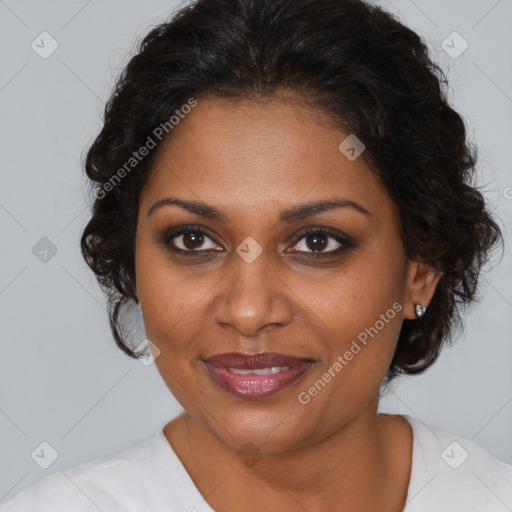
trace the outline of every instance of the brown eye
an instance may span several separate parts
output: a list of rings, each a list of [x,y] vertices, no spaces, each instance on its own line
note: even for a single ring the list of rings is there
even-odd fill
[[[222,248],[217,244],[202,230],[197,228],[193,229],[189,227],[185,227],[177,230],[175,229],[165,233],[161,240],[162,243],[171,250],[184,253],[186,252],[191,253],[195,252],[199,253],[208,251],[209,252],[222,250]]]
[[[182,242],[184,246],[188,249],[196,249],[200,248],[204,241],[204,236],[200,233],[190,233],[182,235]]]
[[[321,251],[328,246],[328,239],[329,237],[323,234],[315,234],[313,235],[308,235],[305,239],[306,246],[313,251],[317,250]]]
[[[295,243],[293,252],[304,253],[315,253],[330,254],[339,252],[339,250],[349,246],[348,240],[343,239],[340,234],[334,234],[320,230],[315,230],[303,234],[301,238]]]

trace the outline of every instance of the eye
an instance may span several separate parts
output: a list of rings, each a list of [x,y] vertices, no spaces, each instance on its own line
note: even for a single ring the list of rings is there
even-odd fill
[[[311,228],[302,232],[291,247],[285,251],[292,254],[301,254],[307,257],[326,257],[336,255],[347,249],[355,247],[351,238],[339,231],[326,228]],[[214,252],[222,252],[223,248],[202,228],[198,226],[184,226],[167,230],[158,241],[173,252],[188,255],[202,255]]]
[[[189,226],[185,226],[177,229],[172,229],[164,233],[161,242],[163,244],[171,250],[183,253],[199,253],[216,251],[220,252],[223,248],[216,244],[213,240],[204,230],[197,227]]]
[[[348,236],[338,231],[324,228],[314,228],[301,233],[300,238],[294,244],[295,249],[290,252],[295,253],[305,253],[309,256],[328,256],[339,253],[348,248],[352,248],[354,244]]]

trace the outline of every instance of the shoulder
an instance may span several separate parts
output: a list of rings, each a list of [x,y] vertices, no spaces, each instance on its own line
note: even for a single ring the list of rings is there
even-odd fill
[[[413,417],[404,415],[411,425],[414,434],[412,468],[405,512],[419,512],[435,510],[439,512],[474,511],[500,512],[512,509],[512,466],[498,459],[473,441],[459,436],[437,427],[425,424]]]
[[[150,501],[143,477],[151,463],[151,451],[160,439],[161,432],[149,440],[125,450],[108,456],[93,459],[82,464],[48,475],[22,491],[0,506],[0,512],[51,512],[85,512],[103,510],[111,512],[134,510],[148,510],[147,506]]]

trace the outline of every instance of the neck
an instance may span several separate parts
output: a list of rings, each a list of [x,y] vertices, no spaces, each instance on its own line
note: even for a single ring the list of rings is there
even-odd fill
[[[245,459],[222,443],[206,429],[185,413],[174,420],[165,427],[164,433],[201,493],[216,511],[243,509],[248,512],[255,510],[335,510],[339,507],[344,510],[388,510],[401,510],[405,501],[410,472],[410,462],[412,447],[412,435],[408,423],[397,417],[377,414],[378,397],[370,405],[351,421],[330,436],[314,444],[289,452]],[[405,432],[410,434],[410,443],[403,443]]]

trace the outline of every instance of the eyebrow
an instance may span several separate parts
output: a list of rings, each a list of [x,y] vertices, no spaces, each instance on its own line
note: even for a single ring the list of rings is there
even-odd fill
[[[332,199],[296,205],[282,211],[279,216],[279,222],[290,223],[309,217],[317,213],[337,208],[348,208],[368,216],[372,214],[358,203],[348,199],[343,199],[336,198]],[[218,221],[225,224],[229,221],[229,217],[216,208],[205,203],[201,202],[186,200],[173,197],[168,197],[159,200],[151,206],[147,214],[147,218],[156,210],[164,206],[175,205],[180,207],[196,215],[206,218]]]

